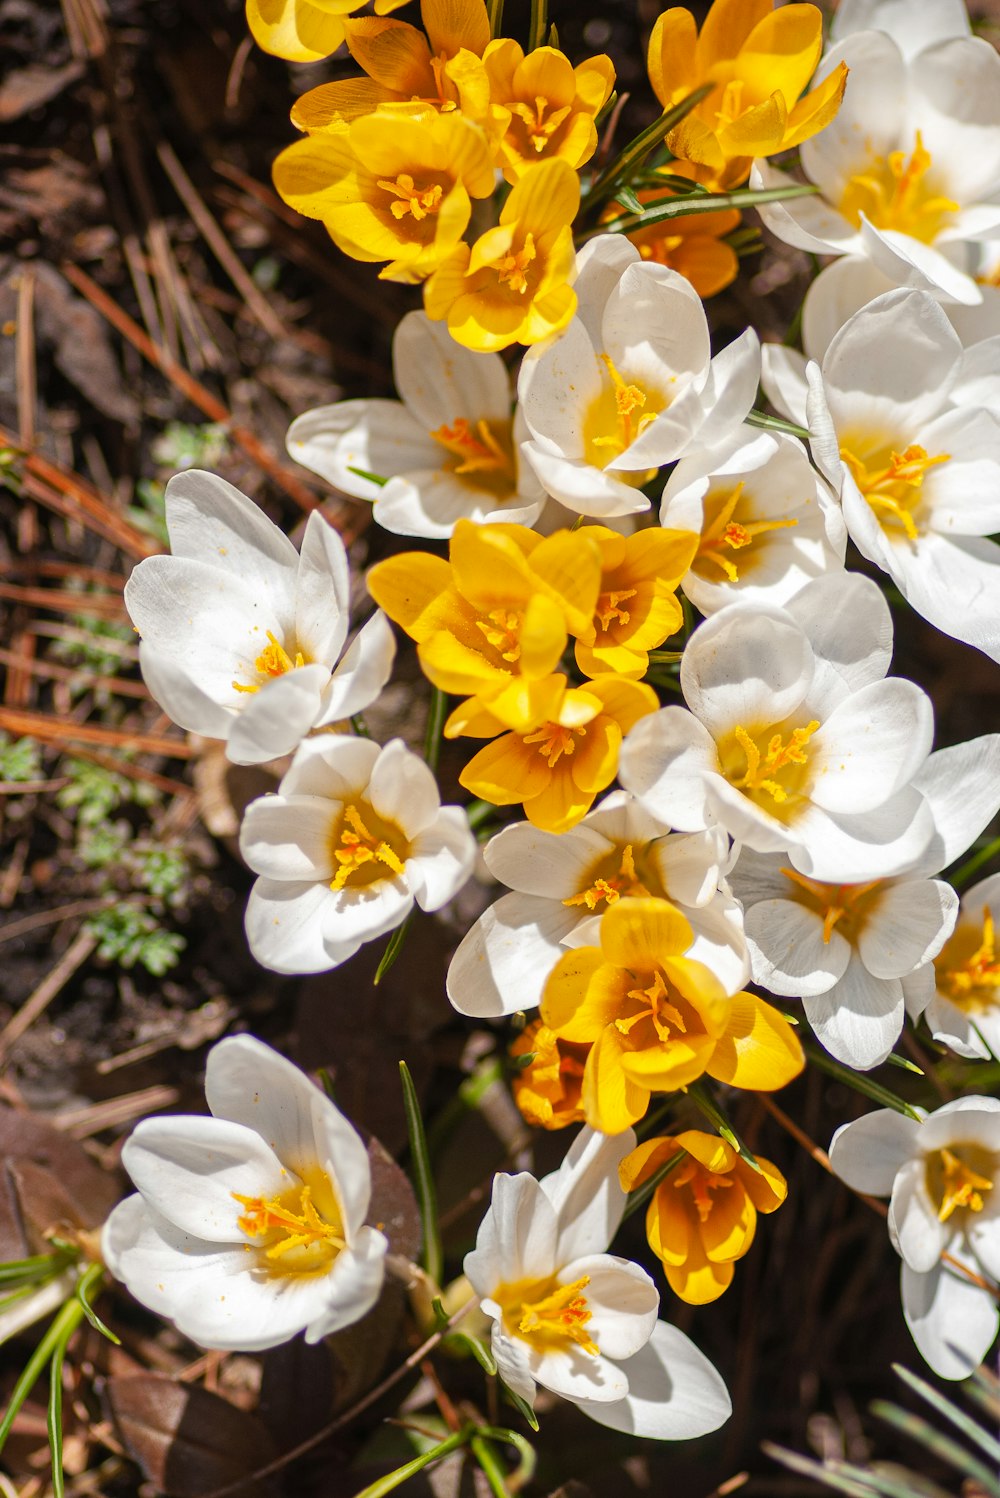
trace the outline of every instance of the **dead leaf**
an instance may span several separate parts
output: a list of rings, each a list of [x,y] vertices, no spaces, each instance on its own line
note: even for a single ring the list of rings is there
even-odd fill
[[[11,71],[0,83],[0,123],[9,122],[55,98],[63,89],[84,75],[85,69],[81,62],[73,61],[62,67],[50,67],[33,64]]]
[[[4,1258],[14,1258],[43,1250],[45,1231],[62,1223],[88,1228],[98,1228],[122,1194],[116,1177],[101,1170],[90,1158],[81,1145],[36,1115],[0,1106],[0,1157],[4,1161],[0,1177],[0,1251]]]
[[[261,1421],[200,1386],[180,1383],[158,1374],[109,1379],[105,1388],[105,1404],[118,1436],[149,1482],[170,1498],[195,1498],[247,1476],[271,1462],[279,1452]],[[240,1489],[240,1498],[261,1498],[270,1488],[259,1480]]]

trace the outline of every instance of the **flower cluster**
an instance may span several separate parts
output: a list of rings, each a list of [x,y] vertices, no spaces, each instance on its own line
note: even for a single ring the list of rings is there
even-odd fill
[[[461,935],[446,980],[453,1010],[481,1022],[508,1022],[511,1090],[526,1121],[549,1132],[584,1125],[553,1174],[500,1176],[464,1272],[491,1327],[492,1355],[509,1390],[530,1406],[541,1385],[615,1430],[670,1439],[716,1429],[730,1408],[718,1374],[678,1330],[658,1319],[659,1293],[645,1269],[608,1252],[631,1193],[647,1203],[647,1240],[673,1295],[696,1306],[718,1298],[788,1187],[779,1167],[740,1140],[725,1109],[792,1083],[811,1058],[869,1096],[894,1096],[858,1075],[888,1060],[907,1024],[959,1058],[995,1058],[1000,1044],[999,874],[966,891],[954,873],[1000,809],[1000,733],[935,749],[931,697],[892,669],[894,628],[912,610],[948,636],[1000,661],[1000,386],[997,334],[962,315],[987,299],[987,247],[1000,239],[1000,59],[969,30],[962,5],[842,0],[827,54],[814,6],[715,0],[700,33],[687,10],[668,8],[652,28],[647,70],[664,115],[606,167],[590,167],[615,83],[612,62],[492,35],[484,0],[421,0],[421,26],[347,0],[247,0],[250,28],[266,49],[302,62],[347,46],[362,75],[313,88],[294,108],[303,137],[278,158],[274,178],[286,202],[323,222],[340,250],[424,291],[392,340],[397,400],[342,400],[298,417],[288,451],[341,493],[368,502],[383,529],[426,544],[383,556],[366,575],[375,610],[349,643],[349,567],[343,543],[319,513],[309,517],[299,550],[246,498],[204,472],[174,478],[165,499],[172,554],[141,561],[125,590],[149,691],[184,729],[221,740],[236,763],[282,762],[277,790],[246,808],[239,847],[256,878],[245,917],[251,951],[277,973],[321,973],[453,898],[477,868],[503,891]],[[301,1328],[312,1340],[363,1315],[379,1294],[387,1244],[371,1224],[364,1149],[332,1104],[258,1042],[239,1036],[211,1053],[207,1091],[213,1118],[144,1122],[124,1155],[139,1194],[119,1206],[106,1231],[106,1260],[142,1300],[212,1346],[266,1347]],[[858,1192],[891,1196],[889,1231],[903,1261],[903,1309],[921,1354],[946,1378],[968,1372],[997,1335],[999,1102],[974,1094],[927,1113],[908,1103],[846,1123],[831,1144],[831,1169]],[[715,353],[702,296],[737,269],[727,193],[748,180],[768,226],[791,244],[841,258],[815,278],[802,313],[803,353],[744,332]],[[389,679],[395,647],[392,621],[435,694],[424,758],[398,738],[377,745],[361,717]],[[470,748],[458,778],[472,805],[442,807],[435,771],[442,737]],[[794,146],[813,193],[769,163]],[[514,372],[497,351],[528,345]],[[761,381],[777,417],[753,409]]]

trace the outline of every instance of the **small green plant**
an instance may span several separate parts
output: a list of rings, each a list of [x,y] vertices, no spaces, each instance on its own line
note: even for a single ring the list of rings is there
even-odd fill
[[[25,783],[39,779],[42,775],[41,749],[37,741],[27,736],[13,740],[6,734],[0,731],[0,780],[8,782]]]
[[[135,885],[171,907],[182,904],[190,876],[189,860],[179,843],[159,843],[149,839],[140,838],[133,842],[127,853],[126,865]]]
[[[106,821],[121,805],[130,803],[140,806],[150,806],[159,799],[159,792],[144,782],[133,780],[126,775],[86,760],[67,758],[61,763],[61,771],[70,781],[57,793],[56,802],[63,811],[75,812],[78,828],[94,827]]]
[[[175,965],[185,945],[185,937],[162,927],[154,914],[134,901],[124,900],[90,918],[85,929],[97,940],[97,956],[103,960],[116,962],[127,970],[139,964],[155,977],[161,977]]]
[[[88,869],[100,870],[120,862],[131,836],[131,830],[125,821],[99,823],[95,826],[83,826],[79,829],[77,841],[77,854]]]
[[[168,537],[165,515],[165,485],[155,480],[147,479],[140,479],[136,482],[134,492],[137,503],[127,508],[127,515],[134,526],[158,540],[165,548],[168,544]]]
[[[168,423],[164,430],[151,444],[151,456],[157,465],[171,471],[200,467],[212,468],[224,461],[228,451],[228,440],[225,427],[220,423],[188,424],[174,421]]]
[[[113,620],[97,618],[85,614],[71,615],[71,621],[78,632],[77,637],[53,641],[52,656],[70,667],[79,667],[82,673],[80,679],[69,683],[71,693],[76,696],[93,686],[90,676],[113,676],[121,673],[123,662],[122,652],[119,646],[132,643],[136,637],[130,626]]]

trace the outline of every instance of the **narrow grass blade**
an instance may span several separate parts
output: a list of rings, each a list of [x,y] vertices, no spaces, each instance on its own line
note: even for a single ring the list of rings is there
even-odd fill
[[[687,1151],[682,1149],[674,1154],[657,1169],[649,1179],[630,1193],[623,1215],[623,1220],[627,1219],[647,1203],[663,1180],[686,1159]]]
[[[432,1448],[358,1492],[354,1498],[379,1498],[399,1487],[410,1478],[467,1443],[471,1431],[471,1427],[463,1427]]]
[[[82,1276],[76,1286],[76,1294],[88,1321],[97,1331],[116,1346],[121,1346],[121,1339],[109,1329],[93,1308],[91,1301],[91,1293],[100,1290],[104,1267],[98,1264],[92,1264]]]
[[[924,1419],[885,1401],[875,1401],[871,1407],[872,1413],[919,1444],[941,1461],[954,1468],[965,1476],[974,1479],[991,1498],[1000,1498],[1000,1482],[995,1469],[987,1466],[952,1438],[942,1433]]]
[[[53,1498],[64,1498],[65,1480],[63,1461],[62,1396],[62,1372],[66,1341],[60,1341],[53,1351],[50,1367],[50,1386],[47,1413],[47,1429],[51,1458]]]
[[[436,1193],[424,1126],[415,1087],[405,1061],[399,1064],[416,1194],[420,1209],[423,1233],[422,1265],[433,1282],[440,1284],[443,1266],[443,1258],[437,1212]]]
[[[395,930],[390,937],[375,974],[373,984],[377,986],[396,961],[404,943],[413,919],[412,911]]]
[[[689,1085],[686,1090],[703,1114],[708,1119],[719,1134],[756,1173],[761,1174],[761,1168],[756,1158],[739,1137],[725,1113],[701,1081]]]
[[[479,1339],[468,1333],[460,1331],[456,1331],[443,1339],[442,1345],[446,1347],[453,1346],[464,1348],[473,1356],[488,1375],[493,1376],[497,1375],[497,1364],[491,1352]]]
[[[836,1061],[817,1045],[804,1039],[803,1047],[807,1054],[810,1064],[872,1100],[892,1109],[918,1122],[922,1122],[922,1115],[908,1103],[866,1074],[858,1073]]]

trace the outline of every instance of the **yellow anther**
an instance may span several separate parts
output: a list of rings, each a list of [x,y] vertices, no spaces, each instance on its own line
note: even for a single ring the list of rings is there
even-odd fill
[[[849,179],[841,201],[841,212],[856,227],[860,226],[862,212],[874,227],[906,234],[925,243],[932,243],[938,236],[949,217],[959,209],[958,203],[934,191],[928,180],[933,160],[923,145],[921,133],[917,130],[912,154],[899,150],[873,160],[869,166]]]
[[[268,678],[276,678],[295,668],[301,667],[306,663],[302,652],[297,651],[294,660],[271,631],[267,631],[268,646],[255,658],[254,668],[262,676]],[[260,688],[260,683],[242,684],[234,680],[231,684],[234,689],[242,693],[256,693]]]
[[[1000,959],[997,954],[995,924],[990,908],[984,905],[982,937],[979,947],[963,960],[957,961],[949,960],[951,943],[944,950],[936,971],[938,985],[961,1008],[971,1010],[991,1006],[1000,998]]]
[[[873,508],[883,511],[901,525],[908,539],[916,542],[919,530],[910,511],[919,501],[927,469],[949,461],[951,455],[947,453],[931,456],[919,444],[910,444],[902,454],[891,450],[888,463],[879,468],[870,468],[846,446],[841,448],[840,454],[861,492]]]
[[[660,1042],[669,1041],[674,1031],[684,1034],[688,1031],[685,1020],[679,1009],[669,998],[669,991],[660,971],[656,969],[647,988],[638,987],[628,991],[628,996],[642,1006],[639,1011],[628,1017],[616,1019],[614,1023],[620,1033],[627,1036],[635,1025],[641,1020],[650,1018]]]
[[[451,471],[460,475],[486,471],[502,472],[513,479],[513,469],[511,457],[498,440],[485,419],[478,420],[474,429],[466,418],[458,417],[450,424],[445,424],[428,434],[461,461]]]
[[[581,728],[567,728],[553,722],[549,722],[530,734],[524,735],[522,741],[525,745],[538,744],[538,752],[546,758],[549,768],[553,768],[563,754],[570,755],[575,752],[576,744],[574,736],[583,737],[585,730]]]
[[[404,873],[405,865],[388,842],[372,835],[365,826],[358,809],[352,805],[346,805],[339,836],[339,847],[334,849],[334,856],[339,865],[330,886],[332,890],[341,890],[346,886],[352,876],[365,866],[374,862],[380,863],[395,876]]]
[[[547,1295],[535,1302],[521,1302],[518,1332],[527,1339],[570,1341],[578,1345],[588,1354],[597,1355],[599,1349],[585,1329],[592,1317],[586,1298],[580,1293],[589,1285],[589,1276],[584,1276],[570,1284],[556,1287]]]
[[[632,845],[627,843],[622,850],[620,867],[617,873],[609,875],[600,875],[583,891],[562,901],[565,906],[585,905],[592,911],[604,900],[609,906],[615,903],[625,894],[647,893],[636,874]]]
[[[443,197],[443,188],[438,183],[422,189],[417,187],[413,177],[406,173],[400,173],[395,180],[377,179],[377,185],[394,198],[390,205],[390,212],[395,219],[400,220],[410,213],[415,222],[419,222],[440,209]]]
[[[939,1162],[943,1177],[942,1192],[938,1215],[940,1222],[946,1222],[958,1208],[967,1208],[975,1213],[981,1211],[984,1205],[983,1194],[993,1189],[993,1180],[977,1172],[956,1154],[944,1147],[939,1153]]]
[[[503,660],[513,664],[520,658],[521,650],[519,635],[522,619],[521,614],[514,610],[496,609],[476,621],[476,627],[484,636],[488,642],[500,655]]]
[[[232,1193],[235,1200],[247,1210],[237,1218],[238,1225],[248,1237],[257,1238],[276,1232],[282,1235],[265,1250],[268,1261],[279,1260],[296,1249],[322,1246],[337,1251],[346,1246],[341,1231],[341,1224],[327,1222],[321,1217],[313,1203],[310,1186],[304,1185],[291,1193],[268,1199]],[[289,1195],[298,1199],[290,1206],[287,1201]]]
[[[495,262],[495,268],[500,282],[509,286],[514,293],[523,294],[527,289],[527,278],[528,268],[535,259],[537,254],[533,236],[529,231],[525,236],[524,244],[520,251],[508,253]]]
[[[703,528],[698,557],[718,567],[730,582],[738,582],[739,574],[736,564],[722,552],[723,547],[733,551],[741,550],[752,544],[757,536],[776,530],[795,527],[797,519],[745,521],[735,520],[735,514],[743,495],[746,482],[740,481],[729,495],[724,498],[717,512]]]
[[[734,735],[746,758],[747,770],[741,778],[731,782],[735,788],[751,791],[766,791],[778,804],[787,801],[788,791],[773,776],[790,766],[803,766],[809,761],[805,745],[820,726],[818,719],[803,727],[794,729],[786,742],[780,733],[773,733],[763,754],[746,730],[740,725],[735,726]]]
[[[706,1222],[714,1205],[712,1197],[713,1192],[729,1188],[735,1183],[730,1175],[709,1171],[689,1156],[667,1181],[676,1189],[689,1187],[699,1219],[702,1223]]]
[[[595,617],[605,632],[615,620],[625,626],[630,620],[630,613],[620,607],[620,604],[635,596],[638,590],[632,589],[610,590],[599,595],[595,610]]]
[[[518,101],[511,102],[507,106],[525,125],[528,138],[535,152],[539,154],[544,151],[553,135],[571,112],[570,105],[560,108],[548,114],[549,102],[545,97],[535,96],[533,109],[530,104]]]

